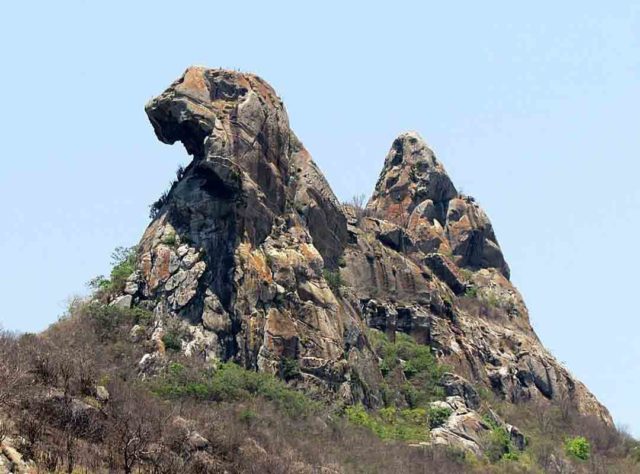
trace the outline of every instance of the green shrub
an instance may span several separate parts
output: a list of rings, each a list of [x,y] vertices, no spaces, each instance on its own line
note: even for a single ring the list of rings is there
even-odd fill
[[[309,399],[305,395],[290,388],[284,382],[269,374],[246,370],[236,364],[230,362],[221,364],[218,369],[184,370],[175,371],[170,369],[151,383],[155,394],[168,398],[192,398],[219,402],[245,400],[257,396],[273,402],[278,408],[292,416],[304,416],[318,409],[318,404]]]
[[[591,450],[590,444],[588,440],[581,436],[577,436],[573,438],[568,438],[565,442],[565,452],[569,455],[581,460],[588,460],[590,456]]]
[[[461,275],[466,281],[470,281],[473,277],[473,273],[471,270],[464,268],[459,268],[458,271]]]
[[[473,286],[470,286],[466,288],[464,295],[467,297],[472,298],[476,298],[478,293],[477,292],[477,288]]]
[[[168,369],[169,373],[170,373],[175,377],[181,377],[185,370],[185,366],[181,364],[176,362],[173,362],[169,364]]]
[[[491,308],[496,308],[500,307],[500,301],[496,295],[490,294],[489,294],[484,300],[487,305]]]
[[[499,426],[491,429],[488,438],[488,442],[486,448],[486,454],[490,461],[495,462],[499,461],[506,455],[514,451],[509,434],[504,427]]]
[[[113,266],[110,274],[110,278],[108,279],[101,275],[94,278],[88,283],[89,287],[97,291],[99,295],[113,295],[123,292],[128,278],[135,270],[135,265],[138,252],[137,246],[131,247],[117,247],[112,253],[111,257]]]
[[[360,404],[353,406],[347,407],[345,411],[348,421],[356,425],[362,426],[370,430],[380,438],[386,440],[395,440],[419,442],[420,441],[426,441],[428,437],[428,433],[426,429],[427,415],[425,409],[411,409],[399,410],[394,407],[390,407],[382,409],[377,412],[369,412]]]
[[[519,461],[520,457],[518,453],[514,452],[507,452],[502,456],[502,460],[509,461]]]
[[[281,360],[281,377],[287,381],[296,378],[300,375],[300,367],[298,359],[286,357]]]
[[[166,350],[177,352],[181,351],[182,345],[180,335],[175,331],[169,331],[162,336],[162,341],[164,345]]]
[[[342,278],[339,270],[332,271],[328,269],[323,269],[323,275],[328,285],[334,293],[338,293],[343,286],[345,286],[345,282]]]
[[[444,424],[444,423],[449,417],[452,413],[452,409],[445,407],[439,407],[435,406],[429,408],[428,413],[429,425],[431,429],[436,428]]]
[[[241,411],[238,416],[240,422],[246,425],[251,425],[258,417],[257,413],[247,408]]]
[[[91,303],[84,308],[83,314],[90,322],[96,334],[101,341],[114,341],[119,339],[122,331],[128,331],[134,324],[146,324],[153,318],[153,314],[149,311],[139,307],[125,308],[97,303]]]
[[[127,278],[135,271],[135,266],[137,255],[137,246],[129,247],[117,247],[112,254],[112,261],[113,267],[110,276],[111,288],[116,291],[120,291],[124,290]]]
[[[175,233],[171,233],[163,237],[162,242],[163,244],[174,247],[177,243],[177,237]]]
[[[429,402],[443,397],[443,390],[438,384],[444,372],[448,370],[446,366],[439,364],[436,358],[431,352],[431,348],[426,345],[419,344],[410,336],[403,333],[398,333],[395,342],[391,343],[385,334],[376,330],[370,330],[368,334],[371,345],[380,359],[379,365],[384,377],[400,366],[408,382],[397,389],[402,393],[410,407],[414,408],[421,407],[427,407]]]

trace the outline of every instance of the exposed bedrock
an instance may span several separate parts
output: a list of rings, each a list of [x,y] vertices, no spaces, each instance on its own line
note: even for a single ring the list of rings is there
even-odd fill
[[[428,344],[438,359],[453,369],[442,383],[456,417],[440,435],[445,440],[467,420],[477,426],[478,389],[483,386],[508,402],[570,400],[579,411],[612,422],[608,413],[592,394],[546,351],[531,328],[524,300],[509,280],[509,270],[488,216],[470,197],[459,194],[440,161],[417,133],[404,133],[394,140],[366,210],[341,205],[306,149],[291,131],[284,105],[270,86],[255,75],[192,66],[165,91],[147,104],[146,110],[158,138],[165,143],[181,142],[193,159],[156,208],[155,216],[142,238],[136,272],[130,277],[122,304],[141,305],[154,311],[156,351],[145,358],[144,371],[163,361],[162,334],[179,329],[183,353],[194,357],[236,361],[248,368],[275,373],[312,393],[374,407],[382,406],[385,380],[371,340],[371,331],[383,331],[392,342],[398,333],[410,334],[419,344]]]

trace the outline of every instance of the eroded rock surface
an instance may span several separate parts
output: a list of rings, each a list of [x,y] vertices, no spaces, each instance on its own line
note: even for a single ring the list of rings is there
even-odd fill
[[[412,335],[417,342],[430,345],[439,359],[454,368],[443,382],[454,417],[441,431],[439,440],[460,432],[473,440],[474,433],[485,428],[474,409],[479,405],[476,387],[485,387],[508,402],[545,401],[568,397],[579,411],[612,423],[609,414],[593,395],[544,349],[530,325],[526,305],[509,279],[509,270],[487,215],[470,197],[459,194],[440,161],[417,133],[404,133],[394,140],[366,211],[341,205],[303,145],[291,131],[284,106],[268,83],[251,74],[193,67],[145,108],[158,138],[167,143],[181,142],[193,159],[164,199],[156,207],[156,214],[141,240],[137,268],[117,305],[141,305],[154,311],[153,350],[141,362],[141,369],[150,373],[163,360],[163,334],[178,327],[182,351],[190,356],[239,362],[248,368],[273,373],[316,393],[374,407],[382,406],[382,373],[367,336],[369,326],[392,336],[399,331]],[[140,340],[141,330],[130,336]]]

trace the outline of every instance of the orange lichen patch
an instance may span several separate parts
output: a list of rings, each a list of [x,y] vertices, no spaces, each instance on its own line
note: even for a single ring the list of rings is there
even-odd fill
[[[280,101],[277,95],[273,89],[260,78],[256,76],[252,75],[246,75],[242,78],[248,79],[250,86],[254,91],[265,99],[268,100],[271,106],[278,107],[280,106]]]
[[[272,273],[269,267],[266,262],[265,256],[261,252],[257,251],[251,253],[248,260],[247,264],[249,268],[255,271],[259,278],[270,283],[273,280]]]
[[[382,205],[378,205],[378,209],[387,219],[392,221],[399,225],[405,225],[408,219],[408,214],[407,210],[410,208],[411,202],[411,196],[407,193],[400,201],[396,201],[392,196],[388,196]]]
[[[180,93],[198,100],[204,101],[208,101],[210,96],[209,92],[208,83],[204,75],[205,69],[201,67],[189,67],[185,73],[182,82],[175,87],[175,90]]]
[[[445,255],[450,255],[452,254],[452,250],[448,242],[442,240],[438,248],[438,253]]]
[[[166,224],[166,215],[164,214],[158,218],[153,221],[147,228],[144,233],[140,242],[140,249],[139,249],[141,253],[148,252],[152,251],[154,245],[161,237],[164,231],[164,228]]]
[[[166,348],[164,343],[162,339],[160,338],[159,338],[155,340],[156,350],[159,354],[164,355],[166,352]]]
[[[140,267],[142,271],[143,277],[148,281],[150,280],[152,267],[152,259],[151,254],[148,252],[142,255],[140,259]]]
[[[149,286],[151,290],[156,289],[160,284],[165,282],[171,275],[169,268],[170,266],[171,250],[168,246],[161,244],[154,251],[153,265],[148,280]]]
[[[247,242],[239,244],[236,252],[240,260],[241,264],[245,269],[257,275],[259,279],[270,283],[273,279],[272,273],[267,263],[266,258],[263,252],[258,250],[252,250],[251,244]]]
[[[402,219],[405,214],[406,209],[402,203],[391,203],[387,208],[382,211],[386,218],[394,222],[398,222]]]
[[[314,246],[305,243],[301,243],[299,247],[300,252],[307,261],[312,261],[317,259],[320,258],[320,255]]]

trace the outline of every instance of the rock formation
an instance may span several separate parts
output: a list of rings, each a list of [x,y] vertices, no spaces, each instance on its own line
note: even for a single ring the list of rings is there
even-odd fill
[[[146,110],[158,139],[170,144],[180,141],[193,159],[163,199],[157,203],[153,219],[140,242],[137,266],[118,304],[142,306],[155,312],[154,348],[140,364],[147,373],[162,365],[164,350],[162,335],[179,326],[183,353],[211,360],[233,360],[248,368],[277,374],[310,393],[376,408],[383,405],[382,374],[368,335],[371,329],[385,332],[392,340],[399,331],[432,348],[438,359],[454,369],[443,383],[452,415],[433,439],[470,444],[474,437],[455,430],[486,429],[476,412],[476,388],[484,387],[508,402],[567,400],[582,413],[592,414],[611,424],[610,415],[588,390],[546,351],[530,326],[526,305],[509,279],[509,270],[488,217],[472,198],[458,193],[440,161],[417,133],[404,133],[394,140],[366,210],[341,205],[306,149],[291,131],[284,105],[270,86],[255,75],[192,66],[161,95],[147,103]]]

